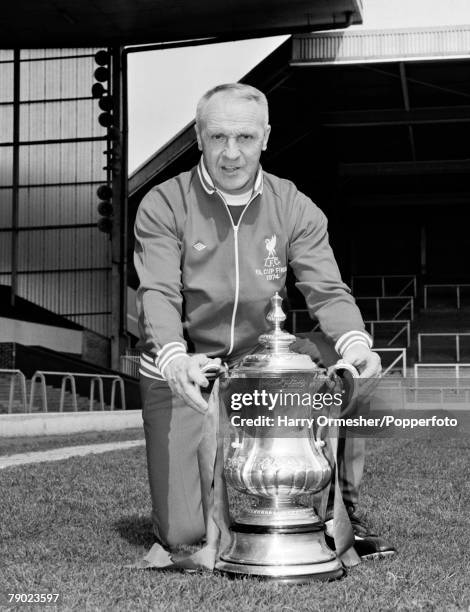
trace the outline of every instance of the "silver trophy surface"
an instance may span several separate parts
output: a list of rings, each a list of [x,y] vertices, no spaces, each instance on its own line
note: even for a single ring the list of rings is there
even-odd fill
[[[259,576],[283,582],[303,582],[313,579],[334,579],[343,576],[343,565],[336,555],[325,543],[324,526],[312,506],[301,505],[299,497],[323,491],[332,478],[332,468],[325,452],[325,443],[318,428],[313,425],[315,411],[305,404],[305,398],[311,397],[331,381],[329,374],[314,363],[308,355],[295,353],[288,348],[296,338],[280,328],[285,318],[280,295],[276,294],[271,300],[272,307],[267,317],[273,327],[272,331],[259,337],[262,351],[246,356],[236,368],[221,377],[220,389],[221,417],[233,425],[230,429],[230,440],[224,461],[224,473],[227,483],[237,491],[251,497],[253,505],[241,512],[231,527],[231,543],[221,556],[216,568],[230,574]],[[271,405],[274,397],[278,403],[274,409]]]

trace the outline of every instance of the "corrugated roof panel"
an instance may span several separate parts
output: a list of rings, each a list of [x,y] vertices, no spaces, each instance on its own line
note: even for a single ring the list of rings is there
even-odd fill
[[[20,146],[20,184],[18,252],[18,295],[60,314],[76,312],[89,318],[84,324],[101,333],[109,333],[109,315],[85,315],[84,313],[110,311],[110,239],[96,228],[97,214],[96,184],[86,182],[104,182],[107,174],[102,168],[105,163],[105,140]],[[107,132],[97,121],[99,110],[97,102],[90,97],[95,67],[93,57],[76,58],[86,52],[94,53],[95,49],[39,49],[22,52],[20,70],[21,99],[20,116],[20,139],[24,141],[103,137]],[[11,232],[1,232],[0,237],[0,278],[9,283]],[[12,147],[0,147],[0,185],[12,185]],[[1,91],[4,101],[10,101],[13,96],[13,64],[0,64]],[[11,189],[0,189],[0,226],[11,226]],[[11,139],[12,107],[1,105],[0,110],[0,142]],[[51,229],[46,226],[92,224],[91,227],[78,227]],[[61,98],[62,102],[33,102]],[[73,185],[46,186],[50,184],[77,183]],[[83,100],[62,100],[77,97],[87,98]],[[65,59],[39,59],[45,56]],[[59,270],[55,272],[45,272],[41,270]]]
[[[25,273],[19,274],[19,296],[29,299],[43,307],[61,314],[78,313],[105,312],[110,310],[110,294],[109,290],[110,272],[106,271],[78,272],[30,274]]]
[[[0,232],[0,272],[11,272],[11,233],[7,232]]]
[[[21,226],[30,226],[72,224],[95,223],[98,217],[97,208],[98,199],[96,195],[97,185],[77,185],[75,186],[34,187],[20,188],[19,222]]]
[[[99,229],[95,226],[88,229],[89,235],[88,239],[91,246],[92,255],[96,265],[111,266],[111,241],[108,235],[98,230]]]
[[[65,143],[42,145],[27,145],[20,147],[20,185],[71,182],[101,181],[105,179],[105,173],[102,169],[105,162],[104,151],[106,147],[105,141],[92,141],[88,142]]]
[[[87,54],[94,54],[99,48],[88,48],[62,48],[40,49],[22,49],[20,55],[20,60],[32,60],[45,59],[53,57],[61,57],[65,58],[70,57],[75,57]]]
[[[62,313],[66,314],[70,313],[103,312],[108,310],[110,305],[110,299],[103,289],[97,290],[100,287],[107,288],[107,280],[111,272],[107,271],[98,271],[94,272],[76,272],[72,274],[62,274],[60,279],[61,285],[61,298],[60,309]]]
[[[0,147],[0,185],[12,185],[12,181],[13,151],[12,147],[8,147]]]
[[[63,235],[56,230],[33,230],[31,231],[22,231],[20,236],[19,243],[20,250],[19,257],[19,268],[22,270],[30,270],[53,269],[59,267],[62,262],[65,264],[61,267],[67,268],[74,267],[73,256],[65,259],[63,249]],[[67,246],[72,249],[73,254],[73,244],[69,242]]]
[[[93,74],[96,67],[93,57],[86,57],[82,58],[74,58],[21,63],[21,91],[20,96],[22,101],[35,100],[89,97],[91,93],[91,88],[94,81]]]
[[[48,96],[48,89],[50,86],[46,79],[46,62],[22,63],[20,65],[20,100],[24,100],[45,99],[54,97],[56,96]]]
[[[12,189],[0,189],[0,228],[11,228],[12,224]],[[5,234],[1,232],[0,237],[0,241],[2,241]]]
[[[0,49],[0,61],[12,61],[13,59],[13,50],[9,49]]]
[[[110,249],[108,236],[100,232],[94,227],[78,228],[44,229],[24,230],[19,233],[19,269],[24,270],[87,268],[103,267],[108,266]]]
[[[88,329],[92,330],[101,335],[109,337],[111,333],[111,315],[80,315],[76,316],[66,317],[75,323],[83,326]]]
[[[13,98],[13,63],[6,63],[4,64],[0,64],[0,102],[12,102]]]
[[[297,35],[293,37],[291,65],[377,62],[425,59],[470,57],[470,26],[445,26],[430,28],[417,28],[370,30],[362,29]]]
[[[38,274],[32,275],[19,274],[17,292],[19,296],[35,303],[43,307],[47,308],[46,304],[51,302],[57,294],[58,286],[52,286],[45,282],[43,275]]]
[[[95,100],[78,100],[58,102],[22,104],[20,114],[20,140],[27,141],[54,139],[62,139],[94,137],[106,136],[106,130],[98,122],[99,109]]]
[[[13,105],[0,105],[0,143],[9,142],[11,143],[13,138]]]
[[[110,335],[110,315],[106,314],[90,315],[79,313],[107,313],[111,309],[109,288],[110,280],[110,271],[97,271],[95,272],[56,273],[30,274],[19,273],[18,278],[18,295],[54,312],[67,316],[71,320],[104,335]],[[0,284],[10,284],[11,280],[10,274],[2,273],[0,277]]]
[[[0,273],[0,285],[5,285],[10,286],[11,284],[11,275],[10,273],[6,274],[4,273]]]

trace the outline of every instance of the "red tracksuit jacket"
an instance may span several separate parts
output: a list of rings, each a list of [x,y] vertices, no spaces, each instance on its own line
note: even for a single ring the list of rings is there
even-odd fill
[[[201,161],[198,166],[155,187],[145,196],[138,210],[135,226],[135,266],[140,279],[137,300],[142,349],[141,374],[159,377],[173,357],[187,351],[207,354],[232,364],[258,345],[258,336],[270,328],[265,318],[270,306],[270,299],[276,291],[284,295],[288,262],[297,278],[296,285],[304,295],[308,309],[317,318],[324,333],[337,343],[338,353],[355,339],[371,343],[358,308],[347,286],[343,283],[328,240],[326,217],[321,210],[290,181],[259,171],[251,199],[235,226],[223,197],[214,187]]]

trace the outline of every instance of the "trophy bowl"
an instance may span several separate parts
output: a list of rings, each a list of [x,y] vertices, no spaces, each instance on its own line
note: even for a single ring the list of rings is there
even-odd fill
[[[324,525],[313,508],[302,503],[302,497],[321,492],[330,482],[333,470],[326,453],[326,443],[315,423],[315,416],[332,386],[331,375],[315,364],[308,355],[293,353],[288,347],[296,338],[282,330],[281,325],[285,318],[281,305],[283,299],[277,294],[271,299],[272,307],[267,318],[273,325],[273,331],[258,338],[263,346],[261,352],[246,356],[237,367],[221,376],[219,393],[221,430],[227,441],[224,459],[224,476],[227,483],[238,492],[251,498],[251,506],[243,510],[231,526],[231,543],[221,554],[217,569],[230,574],[258,576],[282,582],[302,583],[314,579],[330,580],[340,578],[344,572],[342,563],[325,542]],[[340,392],[337,399],[343,400]]]

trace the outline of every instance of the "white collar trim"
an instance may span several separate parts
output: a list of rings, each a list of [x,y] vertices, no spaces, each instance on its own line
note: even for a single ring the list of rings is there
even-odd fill
[[[203,157],[202,155],[197,168],[198,174],[202,185],[204,189],[207,193],[212,194],[216,192],[221,192],[215,186],[206,168]],[[260,166],[256,177],[253,189],[251,199],[257,195],[262,193],[263,189],[263,174],[261,166]]]

